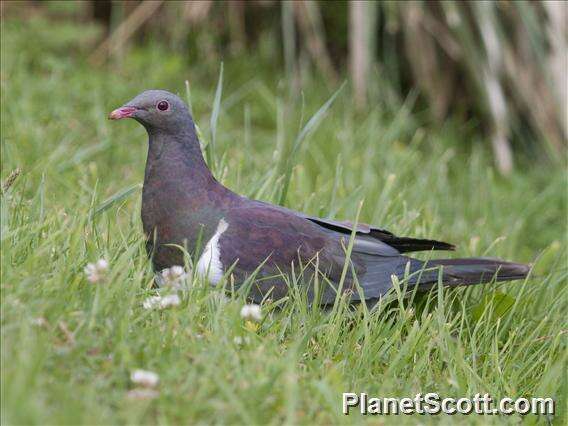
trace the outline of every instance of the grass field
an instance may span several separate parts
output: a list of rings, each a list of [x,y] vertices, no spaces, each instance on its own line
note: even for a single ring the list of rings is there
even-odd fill
[[[566,174],[563,168],[520,158],[515,173],[507,180],[495,174],[485,144],[474,136],[475,123],[465,127],[451,122],[434,130],[423,113],[409,113],[414,94],[400,101],[385,83],[377,83],[378,102],[364,114],[351,111],[348,87],[343,89],[321,123],[291,156],[297,133],[334,91],[316,79],[305,83],[302,96],[289,98],[286,83],[275,67],[262,61],[263,46],[256,57],[225,63],[218,122],[210,126],[220,64],[188,64],[155,46],[129,52],[120,64],[95,69],[86,63],[88,49],[74,26],[63,23],[56,33],[39,20],[22,27],[18,22],[4,22],[2,31],[1,106],[2,182],[19,166],[21,173],[1,198],[2,424],[221,423],[258,424],[399,423],[519,423],[521,417],[432,416],[370,417],[341,415],[341,392],[363,392],[378,396],[412,396],[419,392],[461,397],[485,392],[495,397],[554,397],[558,405],[555,418],[525,417],[527,424],[566,421],[566,335],[567,325]],[[351,313],[343,304],[328,312],[309,307],[298,297],[279,307],[263,305],[263,320],[258,324],[243,321],[238,313],[245,302],[241,294],[225,298],[196,280],[178,307],[160,311],[143,309],[142,302],[157,292],[151,288],[152,272],[144,251],[139,213],[141,184],[147,147],[145,131],[135,122],[108,122],[106,114],[146,88],[164,88],[186,96],[185,79],[191,82],[191,104],[205,141],[215,141],[212,151],[215,175],[233,191],[277,203],[289,173],[288,207],[323,216],[354,220],[360,201],[364,201],[359,220],[400,233],[458,243],[458,255],[495,256],[536,265],[528,281],[449,291],[438,289],[416,301],[393,296],[372,311],[360,307]],[[155,398],[135,399],[129,374],[138,368],[156,372],[160,379]],[[104,257],[110,264],[104,281],[90,284],[83,271],[86,264]]]

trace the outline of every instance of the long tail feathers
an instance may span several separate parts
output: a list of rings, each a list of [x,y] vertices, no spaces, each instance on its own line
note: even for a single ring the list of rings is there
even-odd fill
[[[443,270],[443,281],[445,285],[453,286],[479,284],[487,283],[493,281],[508,281],[525,279],[531,269],[528,265],[503,261],[499,259],[483,258],[462,258],[460,259],[447,259],[431,260],[427,262],[427,267],[433,267],[442,266]]]

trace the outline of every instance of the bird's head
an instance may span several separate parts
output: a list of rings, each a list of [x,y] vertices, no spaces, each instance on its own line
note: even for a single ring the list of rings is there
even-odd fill
[[[109,119],[116,120],[127,118],[133,118],[142,124],[149,130],[156,129],[165,130],[179,127],[182,123],[191,122],[188,109],[183,101],[177,96],[167,91],[161,90],[148,90],[143,92],[121,107],[116,109],[109,114]]]

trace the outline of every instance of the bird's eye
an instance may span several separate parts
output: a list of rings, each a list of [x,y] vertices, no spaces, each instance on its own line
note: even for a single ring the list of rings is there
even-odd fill
[[[164,100],[157,102],[157,109],[160,111],[164,111],[168,110],[170,106],[168,102]]]

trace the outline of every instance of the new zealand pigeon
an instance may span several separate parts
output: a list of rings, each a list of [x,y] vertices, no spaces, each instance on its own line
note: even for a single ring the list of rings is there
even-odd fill
[[[133,118],[145,127],[150,138],[142,198],[142,221],[147,240],[147,250],[157,271],[184,263],[182,247],[195,255],[197,272],[215,286],[227,273],[237,286],[251,276],[255,276],[248,296],[258,303],[265,297],[276,299],[286,296],[289,286],[286,276],[302,273],[309,298],[313,298],[315,286],[321,305],[334,302],[346,259],[346,253],[353,230],[353,224],[314,217],[282,207],[240,196],[219,183],[212,174],[203,158],[192,117],[183,101],[174,94],[161,90],[147,90],[110,114],[109,119]],[[454,245],[438,241],[397,236],[386,230],[358,223],[341,290],[349,295],[351,301],[375,300],[386,294],[392,286],[393,276],[406,280],[410,289],[417,285],[420,291],[429,289],[441,279],[444,285],[455,286],[524,279],[530,271],[527,265],[485,258],[449,259],[422,261],[407,256],[402,253],[425,250],[454,250]],[[314,280],[315,272],[324,279]]]

